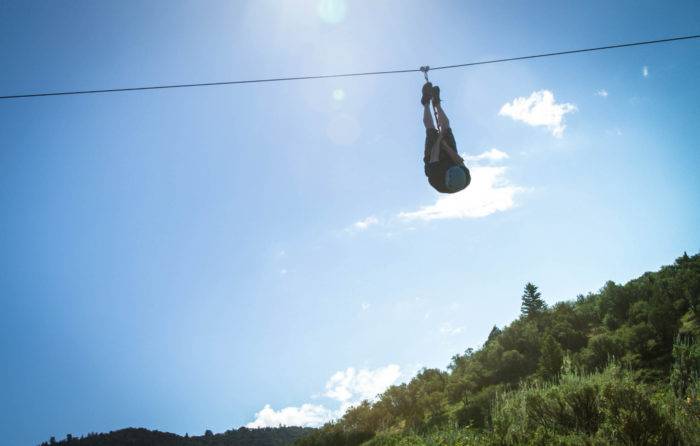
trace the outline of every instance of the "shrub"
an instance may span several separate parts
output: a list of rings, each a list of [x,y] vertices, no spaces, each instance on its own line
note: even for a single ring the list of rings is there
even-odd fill
[[[505,445],[538,444],[601,444],[654,445],[678,444],[680,438],[679,429],[654,401],[650,390],[641,384],[635,383],[630,375],[616,366],[610,366],[601,373],[585,375],[569,373],[562,376],[559,384],[544,383],[527,385],[516,391],[502,395],[495,404],[492,416],[494,441]]]

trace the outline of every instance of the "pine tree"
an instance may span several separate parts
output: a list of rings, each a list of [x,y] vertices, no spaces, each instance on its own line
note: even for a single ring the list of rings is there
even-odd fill
[[[485,345],[490,343],[500,335],[502,331],[495,325],[494,325],[485,343]]]
[[[537,286],[529,282],[525,285],[521,306],[521,314],[526,317],[534,316],[540,313],[546,309],[546,304],[542,298]]]

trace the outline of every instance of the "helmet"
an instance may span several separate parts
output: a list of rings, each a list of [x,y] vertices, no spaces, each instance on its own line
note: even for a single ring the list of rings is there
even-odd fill
[[[462,166],[455,165],[449,168],[446,173],[445,178],[445,184],[450,193],[458,192],[466,188],[470,184],[471,178],[468,169]]]

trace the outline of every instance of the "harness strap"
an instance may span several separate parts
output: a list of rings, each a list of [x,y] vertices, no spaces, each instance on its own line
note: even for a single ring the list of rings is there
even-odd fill
[[[443,134],[440,132],[439,131],[438,138],[431,149],[431,156],[432,158],[432,153],[436,148],[437,146],[438,150],[441,150],[441,144],[444,144],[443,140],[442,142]]]

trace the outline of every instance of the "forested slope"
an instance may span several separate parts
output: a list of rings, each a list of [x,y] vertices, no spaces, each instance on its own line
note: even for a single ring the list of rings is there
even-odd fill
[[[368,444],[543,444],[700,444],[700,411],[698,375],[700,371],[700,323],[700,255],[688,256],[684,254],[675,263],[621,285],[608,281],[599,292],[547,307],[535,284],[526,284],[522,299],[522,317],[502,329],[494,327],[482,348],[454,356],[446,370],[424,369],[408,383],[390,387],[374,402],[365,402],[348,411],[342,419],[296,442],[301,446]]]

